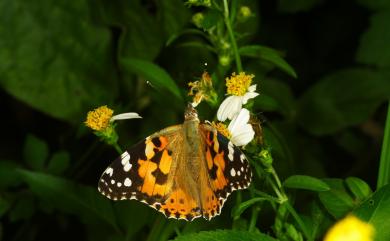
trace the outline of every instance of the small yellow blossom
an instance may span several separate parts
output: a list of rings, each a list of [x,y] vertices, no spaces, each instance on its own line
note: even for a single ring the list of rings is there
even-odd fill
[[[324,239],[324,241],[373,241],[374,227],[370,224],[362,221],[356,217],[351,215],[349,215],[338,222],[329,230]]]
[[[94,109],[96,110],[90,111],[88,112],[86,122],[85,120],[85,125],[96,131],[101,131],[105,129],[109,126],[110,120],[113,114],[113,110],[109,108],[106,106],[101,106],[101,107]]]
[[[247,6],[241,6],[239,12],[240,16],[244,17],[242,18],[247,18],[251,16],[252,14],[251,9]]]
[[[214,128],[223,135],[229,139],[230,139],[232,135],[231,134],[226,125],[220,122],[217,123],[213,122],[211,123]]]
[[[251,84],[254,77],[254,75],[246,75],[245,72],[242,72],[237,75],[234,72],[230,78],[226,78],[227,94],[231,95],[240,96],[244,96],[249,88]]]
[[[192,17],[192,21],[196,27],[201,28],[202,28],[202,26],[204,19],[204,14],[200,12],[195,14]]]
[[[217,96],[213,88],[212,84],[212,80],[210,76],[207,72],[204,72],[201,79],[197,81],[188,83],[190,90],[188,94],[190,96],[194,96],[193,99],[193,104],[194,108],[196,106],[204,99],[212,104],[215,104]]]
[[[227,93],[228,97],[224,99],[217,111],[217,116],[218,120],[223,122],[227,119],[232,120],[241,110],[243,105],[247,104],[248,100],[254,98],[260,94],[256,92],[256,84],[252,85],[251,84],[254,75],[246,75],[245,72],[241,72],[238,76],[234,72],[231,77],[226,79]]]
[[[260,160],[262,164],[266,167],[271,167],[272,163],[273,163],[273,159],[271,154],[268,149],[263,149],[259,154]]]

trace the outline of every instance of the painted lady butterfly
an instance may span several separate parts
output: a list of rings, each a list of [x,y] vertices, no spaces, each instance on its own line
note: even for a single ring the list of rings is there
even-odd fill
[[[161,212],[169,218],[184,219],[189,221],[201,216],[208,220],[219,214],[225,201],[232,191],[247,188],[251,181],[251,171],[246,158],[239,148],[234,145],[214,128],[206,123],[200,123],[196,110],[189,104],[185,112],[185,122],[181,125],[177,125],[166,128],[148,137],[125,152],[108,167],[101,176],[98,186],[98,190],[107,197],[113,200],[136,199],[147,204]]]

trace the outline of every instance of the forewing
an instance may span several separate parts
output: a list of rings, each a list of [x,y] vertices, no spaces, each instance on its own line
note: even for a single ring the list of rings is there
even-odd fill
[[[207,124],[201,124],[200,128],[205,145],[205,160],[207,164],[208,172],[208,177],[210,185],[204,190],[202,192],[202,209],[203,215],[206,219],[210,219],[221,212],[222,206],[229,195],[235,190],[247,188],[250,184],[252,175],[248,162],[243,152],[228,139],[211,126]]]
[[[172,151],[170,147],[177,145],[181,135],[182,125],[176,125],[162,130],[146,138],[126,151],[111,164],[103,173],[99,181],[98,190],[104,195],[112,200],[135,199],[146,203],[155,208],[157,204],[161,204],[172,190],[172,177],[169,175],[174,165],[174,161],[172,157]]]

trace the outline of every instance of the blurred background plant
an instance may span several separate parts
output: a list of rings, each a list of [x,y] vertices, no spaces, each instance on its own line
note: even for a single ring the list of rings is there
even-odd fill
[[[3,133],[0,161],[0,240],[190,240],[274,240],[320,240],[335,221],[350,213],[375,226],[376,240],[389,240],[390,190],[388,184],[390,168],[390,116],[386,121],[388,100],[390,96],[390,2],[383,0],[350,0],[346,1],[306,0],[293,1],[203,0],[87,1],[51,1],[1,0],[0,5],[0,67],[1,101],[5,104],[2,121]],[[190,223],[166,219],[160,214],[136,201],[111,202],[97,192],[96,185],[102,171],[117,155],[115,149],[99,141],[83,124],[87,111],[106,104],[115,110],[114,114],[132,111],[139,113],[144,118],[116,124],[120,146],[125,147],[164,127],[182,122],[183,111],[187,101],[188,83],[199,80],[205,70],[209,72],[219,99],[210,105],[200,104],[198,109],[202,119],[213,119],[216,113],[216,103],[223,100],[225,80],[231,73],[244,71],[255,75],[254,82],[260,95],[254,99],[251,110],[261,122],[265,151],[258,158],[264,164],[272,162],[292,205],[281,205],[250,197],[247,191],[232,196],[225,205],[221,215],[211,221],[199,220]],[[271,189],[262,178],[254,181],[256,193]],[[266,169],[252,167],[257,173]]]

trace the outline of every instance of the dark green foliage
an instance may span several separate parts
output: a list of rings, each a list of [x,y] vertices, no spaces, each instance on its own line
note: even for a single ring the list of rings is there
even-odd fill
[[[329,191],[330,187],[324,182],[319,179],[310,176],[298,175],[294,175],[289,177],[285,180],[283,185],[288,188],[302,189],[315,191],[319,192],[324,191]]]
[[[201,232],[197,234],[195,234],[184,236],[174,239],[174,241],[214,241],[225,240],[238,241],[242,240],[253,241],[270,241],[275,240],[263,234],[259,233],[239,231],[223,230],[216,230],[218,231]]]
[[[390,109],[386,112],[390,97],[390,0],[325,1],[321,0],[227,0],[229,14],[226,18],[223,0],[129,0],[125,1],[87,0],[70,1],[62,0],[1,0],[0,6],[0,97],[3,108],[1,122],[3,136],[0,147],[0,240],[145,240],[149,241],[234,240],[294,241],[305,240],[321,240],[328,229],[335,221],[351,213],[375,226],[377,235],[375,240],[386,241],[390,235],[390,191],[389,186],[390,168]],[[251,111],[253,124],[260,124],[258,135],[260,144],[248,144],[244,150],[249,159],[254,175],[250,189],[231,194],[219,216],[209,221],[201,219],[190,222],[169,219],[138,201],[111,201],[97,192],[97,182],[105,167],[119,155],[113,147],[101,142],[84,124],[87,112],[99,106],[108,105],[115,113],[138,112],[143,118],[115,122],[120,148],[125,149],[150,134],[170,125],[180,124],[183,120],[183,109],[191,99],[187,83],[199,80],[205,70],[211,75],[217,98],[216,103],[202,102],[197,108],[201,120],[216,120],[217,108],[225,97],[225,78],[241,70],[255,75],[254,82],[260,95],[244,106]],[[231,37],[231,33],[237,43],[236,50]],[[226,28],[229,23],[233,33]]]
[[[390,234],[389,214],[390,210],[389,204],[390,200],[390,191],[389,184],[381,188],[374,193],[363,203],[353,212],[356,216],[367,222],[369,222],[375,225],[376,229],[381,231],[376,233],[376,237],[375,240],[382,241],[387,240]]]

